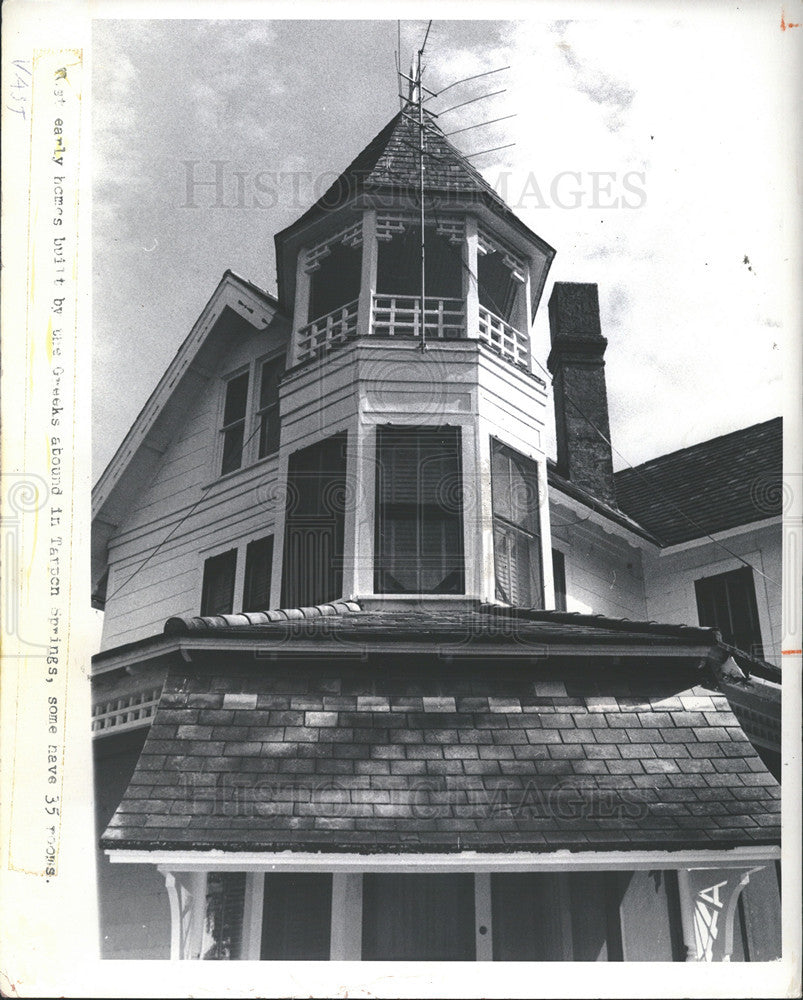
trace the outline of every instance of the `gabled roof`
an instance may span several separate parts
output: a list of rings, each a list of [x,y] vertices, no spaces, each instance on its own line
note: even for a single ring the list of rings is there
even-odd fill
[[[267,292],[228,269],[195,323],[96,484],[92,490],[93,546],[92,582],[95,589],[105,568],[105,550],[108,539],[131,495],[135,495],[154,470],[163,450],[168,445],[174,415],[182,413],[209,373],[202,362],[205,349],[215,334],[233,335],[239,332],[266,329],[282,311],[277,300]]]
[[[355,659],[348,666],[326,658],[262,658],[256,663],[252,652],[236,658],[222,652],[178,662],[170,669],[147,739],[129,786],[101,841],[105,848],[353,852],[624,850],[671,848],[690,850],[777,843],[780,835],[780,789],[752,747],[727,703],[694,657],[672,661],[648,655],[602,669],[593,657],[568,666],[524,654],[516,661],[452,665],[428,651],[414,656]]]
[[[618,507],[668,546],[780,515],[782,511],[782,419],[778,417],[653,459],[634,468],[621,470],[614,475]]]

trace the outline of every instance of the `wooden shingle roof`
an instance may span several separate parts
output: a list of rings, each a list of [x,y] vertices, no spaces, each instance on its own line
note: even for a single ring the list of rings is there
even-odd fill
[[[783,489],[782,478],[782,419],[776,418],[654,459],[631,469],[624,469],[614,474],[618,507],[668,546],[782,514]]]
[[[398,656],[363,654],[347,661],[260,652],[256,645],[246,655],[194,652],[189,662],[174,659],[133,779],[101,840],[105,848],[340,851],[532,851],[727,847],[777,843],[780,830],[780,791],[698,657],[635,656],[620,662],[584,656],[558,660],[522,649],[519,658],[452,661],[429,651]]]

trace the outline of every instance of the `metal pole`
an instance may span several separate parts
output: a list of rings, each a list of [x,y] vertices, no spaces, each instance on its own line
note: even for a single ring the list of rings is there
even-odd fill
[[[422,351],[426,349],[426,328],[425,324],[426,302],[426,282],[425,225],[424,190],[424,150],[425,136],[423,102],[422,71],[422,63],[423,47],[418,51],[416,76],[417,82],[420,169],[419,175],[420,217],[421,239],[421,347]]]

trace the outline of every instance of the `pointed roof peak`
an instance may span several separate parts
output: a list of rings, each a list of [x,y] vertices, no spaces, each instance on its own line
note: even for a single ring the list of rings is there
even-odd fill
[[[420,186],[420,169],[418,104],[409,98],[405,104],[358,154],[329,188],[305,213],[276,237],[278,245],[298,227],[347,204],[358,194],[417,193]],[[458,149],[448,139],[438,124],[435,115],[424,106],[423,113],[426,136],[424,187],[426,192],[436,197],[439,208],[450,199],[462,202],[476,200],[483,202],[532,238],[543,242],[522,223],[492,186]]]

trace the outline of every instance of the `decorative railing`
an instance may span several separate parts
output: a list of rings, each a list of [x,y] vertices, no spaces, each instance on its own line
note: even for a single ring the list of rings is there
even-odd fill
[[[96,704],[92,710],[91,728],[94,733],[102,732],[113,728],[117,731],[139,727],[147,723],[153,716],[161,691],[161,687],[155,687],[148,690],[132,694]]]
[[[341,344],[356,334],[357,326],[358,300],[355,300],[309,323],[298,331],[298,350],[297,361],[302,362],[330,348]]]
[[[421,337],[421,296],[397,295],[376,295],[373,299],[373,319],[371,330],[373,334],[383,336]],[[465,309],[462,299],[426,297],[425,331],[427,338],[464,338],[466,334]]]
[[[479,310],[479,333],[481,338],[505,358],[528,369],[530,368],[530,346],[528,337],[485,308],[480,305]]]

